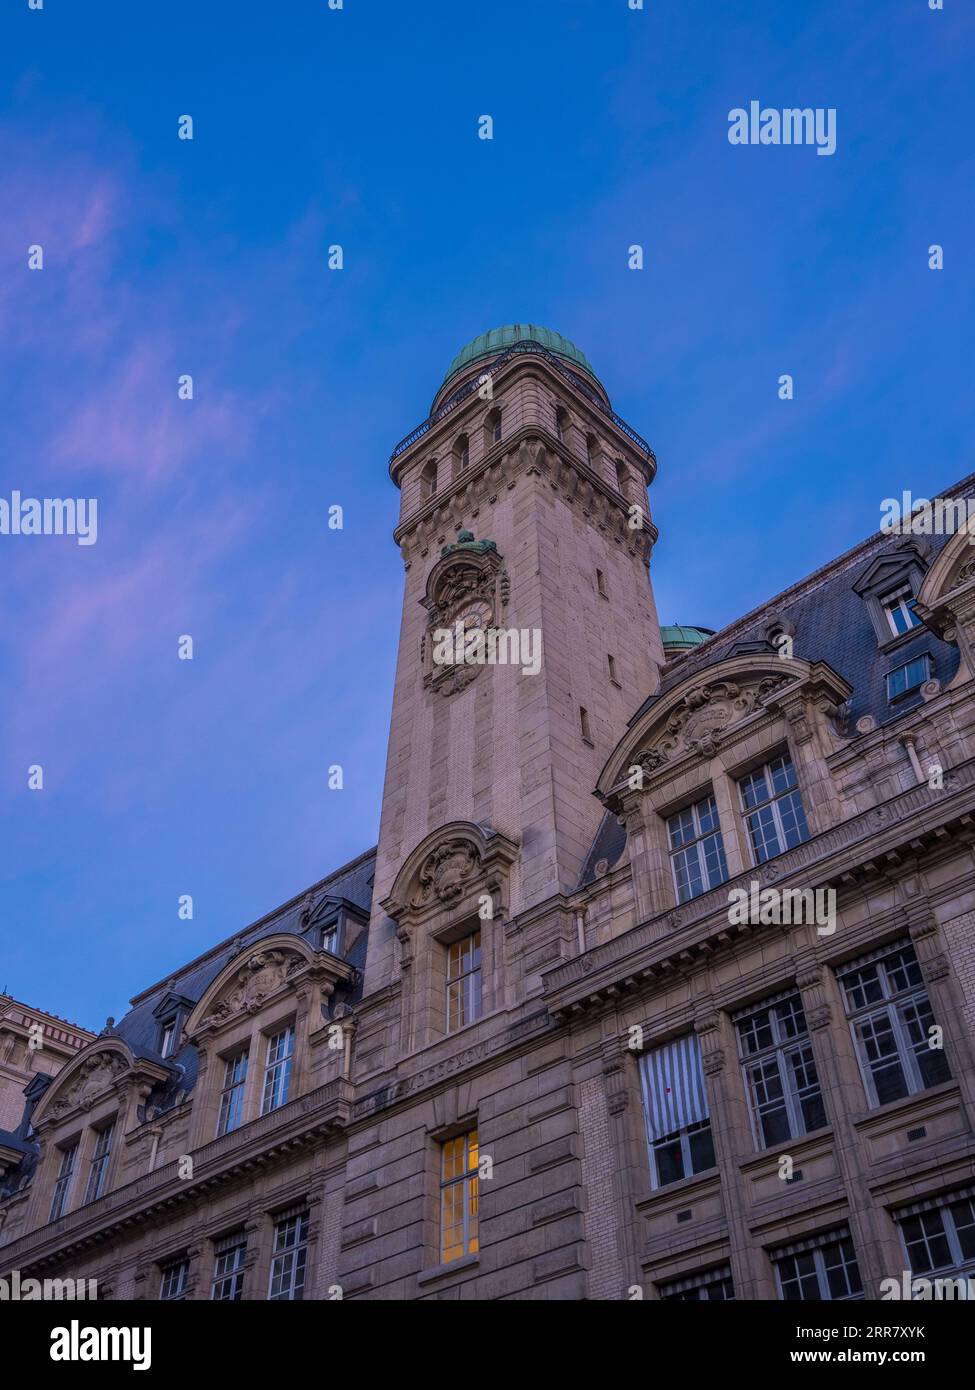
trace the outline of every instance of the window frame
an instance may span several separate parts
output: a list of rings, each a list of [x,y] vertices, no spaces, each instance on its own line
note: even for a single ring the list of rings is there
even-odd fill
[[[267,1297],[269,1301],[303,1301],[307,1269],[310,1216],[306,1208],[274,1217]],[[287,1239],[290,1229],[294,1232],[294,1240]],[[280,1282],[278,1292],[273,1292],[276,1281]],[[282,1242],[282,1230],[285,1234]]]
[[[734,1020],[741,1072],[756,1149],[760,1152],[799,1140],[829,1125],[824,1093],[800,992],[796,989],[747,1011]],[[773,1062],[781,1091],[780,1103],[759,1102],[750,1070]],[[767,1014],[772,1041],[746,1053],[743,1026]],[[789,1133],[783,1137],[766,1139],[763,1124],[764,1116],[785,1110]],[[790,1035],[785,1029],[778,1010],[795,1000],[803,1021],[802,1030]],[[816,1085],[808,1087],[805,1093],[795,1084],[796,1070],[790,1063],[793,1056],[801,1056],[803,1065],[811,1065]],[[802,1109],[803,1099],[815,1100],[817,1096],[823,1111],[823,1124],[807,1127]],[[789,1016],[796,1020],[796,1009]],[[763,1083],[769,1078],[763,1074],[761,1079]]]
[[[265,1057],[262,1079],[259,1116],[263,1116],[281,1108],[291,1100],[291,1086],[294,1069],[296,1046],[296,1028],[293,1020],[275,1028],[275,1032],[264,1031],[265,1047]],[[274,1044],[284,1036],[288,1041],[288,1050],[272,1060],[271,1055]],[[267,1103],[269,1099],[283,1089],[283,1096],[272,1104]],[[284,1077],[283,1084],[278,1081],[280,1076]]]
[[[851,1231],[847,1228],[832,1240],[828,1240],[804,1250],[776,1255],[774,1251],[768,1252],[773,1268],[779,1301],[787,1302],[826,1301],[848,1302],[864,1300],[862,1275],[859,1270],[859,1262]],[[813,1273],[816,1279],[819,1295],[818,1299],[786,1299],[781,1267],[786,1261],[796,1261],[807,1254],[813,1258]],[[844,1244],[849,1244],[853,1262],[843,1260],[841,1266],[850,1285],[849,1272],[852,1266],[860,1286],[859,1290],[835,1297],[829,1286],[829,1270],[840,1266],[826,1264],[825,1252],[835,1247],[841,1250]],[[795,1281],[801,1289],[801,1281],[810,1276],[797,1274]]]
[[[967,1201],[975,1218],[975,1194],[967,1193],[953,1197],[950,1193],[935,1205],[919,1212],[910,1212],[900,1215],[895,1211],[894,1216],[907,1267],[914,1278],[943,1277],[947,1275],[975,1279],[975,1243],[970,1255],[965,1254],[959,1238],[957,1220],[952,1209]],[[904,1228],[907,1221],[916,1220],[921,1221],[923,1217],[934,1213],[938,1215],[941,1222],[941,1233],[948,1245],[951,1262],[947,1264],[933,1264],[925,1269],[916,1269],[912,1261],[910,1244],[918,1245],[919,1241],[909,1242]],[[925,1249],[929,1249],[929,1233],[922,1230],[922,1237]]]
[[[703,795],[698,795],[695,800],[663,816],[668,857],[677,903],[681,905],[705,894],[730,880],[719,810],[713,788],[709,788]],[[677,859],[686,855],[692,847],[695,853],[699,879],[703,885],[695,892],[687,892],[683,897],[677,869]],[[675,844],[672,824],[690,812],[695,833],[693,837]],[[720,878],[712,880],[703,848],[707,840],[716,840],[718,862],[723,872]],[[707,803],[713,808],[713,828],[701,830],[700,807]]]
[[[481,1017],[483,1004],[482,944],[481,928],[479,927],[446,945],[445,982],[445,1032],[451,1034],[475,1022]],[[471,1011],[469,1017],[464,1011],[467,1001],[467,981],[471,981]],[[466,959],[471,961],[469,968],[461,968],[454,974],[450,973],[456,957],[457,962],[463,967]],[[459,1000],[457,1009],[458,1021],[452,1024],[452,1004]],[[464,947],[470,944],[469,957],[465,956]]]
[[[219,1138],[240,1128],[245,1122],[246,1089],[249,1072],[249,1059],[250,1047],[248,1043],[237,1049],[231,1054],[222,1058],[224,1065],[224,1078],[219,1095],[217,1116],[216,1137]],[[233,1071],[239,1062],[243,1062],[243,1075],[232,1081]],[[232,1124],[224,1122],[233,1113],[236,1117],[236,1122]]]
[[[916,693],[925,682],[931,678],[932,664],[932,658],[930,652],[925,651],[913,657],[908,661],[894,667],[885,674],[886,691],[888,703],[896,703]],[[924,674],[912,684],[907,685],[902,689],[895,691],[891,691],[891,678],[902,672],[907,672],[913,665],[922,665]]]
[[[59,1146],[60,1160],[55,1182],[50,1209],[49,1222],[59,1220],[67,1211],[70,1197],[77,1171],[77,1165],[80,1154],[80,1135],[67,1144]],[[70,1165],[65,1172],[65,1159],[70,1159]]]
[[[83,1205],[87,1205],[100,1199],[105,1193],[108,1181],[108,1175],[114,1148],[114,1138],[117,1120],[117,1115],[94,1130],[95,1141],[90,1160]],[[103,1152],[99,1152],[104,1138],[107,1145]]]
[[[904,582],[892,590],[886,592],[879,596],[879,603],[890,628],[891,637],[904,636],[924,625],[916,611],[917,597],[909,582]],[[905,615],[906,626],[900,628],[896,626],[894,614],[899,612]]]
[[[184,1301],[189,1281],[190,1260],[186,1254],[168,1259],[159,1263],[160,1279],[158,1301]],[[167,1282],[175,1270],[177,1281],[175,1291],[166,1292]]]
[[[765,755],[764,761],[736,775],[735,780],[738,792],[739,806],[751,860],[752,867],[758,867],[809,840],[810,834],[797,771],[789,748],[785,748],[771,755]],[[751,821],[767,809],[771,815],[779,848],[761,859]],[[783,820],[781,802],[790,801],[796,824],[804,832],[791,844],[787,843],[787,834]],[[746,802],[745,784],[758,777],[763,778],[770,795],[750,806]],[[778,762],[791,769],[792,780],[782,791],[776,792],[773,769]]]
[[[438,1198],[439,1229],[438,1234],[439,1262],[446,1265],[479,1253],[479,1130],[475,1127],[440,1141],[440,1164]],[[448,1211],[448,1195],[453,1204],[455,1191],[459,1188],[461,1192],[462,1221],[460,1225],[461,1235],[460,1247],[455,1243],[447,1246],[448,1231],[456,1231],[459,1225],[455,1220],[448,1223],[447,1216],[453,1214],[453,1207]],[[447,1177],[448,1158],[457,1154],[457,1144],[461,1145],[462,1162],[457,1173]]]
[[[240,1229],[214,1241],[214,1266],[211,1280],[210,1301],[242,1301],[247,1249],[247,1232]],[[225,1283],[233,1291],[225,1297],[222,1290]],[[223,1266],[223,1262],[228,1261],[232,1258],[232,1262]],[[217,1287],[221,1287],[221,1293],[217,1294]]]
[[[836,968],[836,974],[869,1108],[873,1110],[887,1104],[895,1104],[953,1079],[946,1049],[928,1049],[941,1052],[948,1075],[930,1083],[926,1082],[917,1060],[918,1050],[911,1042],[909,1028],[901,1014],[901,1009],[910,1006],[916,1009],[920,1000],[926,1005],[933,1025],[938,1026],[921,968],[912,942],[893,943],[891,949],[873,959]],[[896,1059],[906,1088],[903,1094],[884,1100],[880,1099],[866,1044],[858,1034],[859,1025],[880,1016],[886,1019],[895,1049],[888,1057]],[[862,976],[871,969],[876,970],[882,996],[878,999],[867,1000],[861,1005],[851,1004],[849,988],[846,982],[848,976]],[[890,974],[884,962],[909,952],[913,959],[919,982],[899,989],[891,985]]]

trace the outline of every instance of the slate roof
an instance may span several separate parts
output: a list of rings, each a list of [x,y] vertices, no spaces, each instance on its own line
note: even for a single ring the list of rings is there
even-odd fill
[[[848,725],[852,731],[861,717],[871,715],[879,726],[895,721],[923,702],[919,690],[891,705],[887,699],[886,676],[891,670],[926,652],[931,655],[931,675],[947,686],[960,665],[960,651],[923,626],[892,651],[880,652],[866,601],[852,587],[881,555],[896,554],[910,538],[878,531],[873,536],[710,637],[706,642],[673,659],[664,670],[659,690],[647,698],[628,722],[631,728],[652,706],[684,680],[744,650],[774,653],[765,633],[773,618],[787,620],[794,628],[794,655],[804,660],[822,660],[853,686],[848,706]],[[614,816],[606,812],[585,861],[577,888],[585,887],[595,879],[595,865],[603,858],[612,866],[624,851],[625,832]],[[925,551],[928,569],[951,536],[920,536],[913,538]],[[975,473],[936,496],[975,498]]]

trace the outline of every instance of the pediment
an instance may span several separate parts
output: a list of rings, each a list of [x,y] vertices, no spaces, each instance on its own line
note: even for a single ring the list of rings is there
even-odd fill
[[[506,904],[508,871],[517,854],[516,843],[492,828],[469,822],[454,822],[427,836],[406,859],[395,880],[390,895],[382,904],[384,910],[397,922],[441,911],[454,912],[468,909],[482,893],[488,893],[500,908]]]
[[[137,1076],[151,1085],[167,1076],[167,1069],[145,1059],[136,1059],[126,1044],[119,1037],[92,1043],[59,1073],[40,1098],[32,1115],[32,1122],[36,1126],[62,1120],[75,1111],[85,1113],[120,1086]]]
[[[239,1014],[254,1014],[274,996],[283,990],[308,963],[308,954],[297,947],[269,946],[260,943],[243,954],[224,971],[197,1007],[198,1020],[191,1019],[186,1031],[222,1025]]]
[[[906,577],[909,571],[913,568],[923,571],[927,563],[921,547],[913,541],[907,540],[893,550],[885,551],[874,559],[852,586],[854,592],[861,596],[876,593]]]

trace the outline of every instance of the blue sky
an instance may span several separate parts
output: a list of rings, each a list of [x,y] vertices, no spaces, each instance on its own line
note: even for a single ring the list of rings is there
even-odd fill
[[[576,340],[597,368],[619,412],[653,443],[660,465],[651,500],[661,535],[652,570],[661,619],[721,626],[854,543],[879,524],[881,499],[906,489],[926,496],[971,471],[973,14],[958,0],[933,13],[925,0],[695,3],[655,0],[633,13],[623,0],[496,0],[490,6],[350,0],[336,13],[322,0],[215,0],[190,8],[124,0],[47,0],[39,13],[11,0],[0,19],[0,494],[98,497],[99,542],[0,536],[0,989],[97,1028],[135,993],[375,842],[402,588],[389,450],[423,416],[453,354],[477,332],[514,320],[541,322]],[[838,151],[729,145],[728,112],[755,99],[767,106],[836,107]],[[193,373],[195,401],[177,402],[176,378]],[[347,268],[329,273],[326,248],[342,243]],[[179,634],[194,635],[195,660],[176,661]],[[646,270],[627,270],[626,248],[644,245]],[[30,244],[44,245],[44,271],[26,271]],[[929,244],[945,245],[945,270],[928,270]],[[345,790],[328,791],[327,767],[344,765]],[[344,531],[326,529],[331,503],[345,507]],[[27,790],[27,767],[44,766],[44,791]],[[778,376],[795,378],[796,400],[778,400]],[[176,139],[180,115],[194,117],[194,141]],[[476,138],[481,114],[494,116],[494,141]],[[193,921],[176,917],[182,893],[194,895]]]

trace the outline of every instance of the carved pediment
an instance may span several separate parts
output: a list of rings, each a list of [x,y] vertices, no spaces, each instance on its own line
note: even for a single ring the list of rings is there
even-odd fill
[[[481,858],[479,847],[471,839],[457,838],[441,844],[427,856],[418,873],[416,887],[410,901],[411,907],[423,907],[434,898],[443,903],[451,903],[464,894],[464,883],[480,874]]]
[[[381,906],[400,924],[408,919],[442,910],[450,912],[459,906],[466,910],[480,894],[489,893],[500,910],[506,905],[508,871],[517,854],[517,845],[498,831],[468,822],[454,822],[425,838],[406,859],[395,879],[390,895]]]
[[[446,696],[465,688],[481,671],[483,663],[462,661],[438,662],[435,655],[439,648],[436,633],[447,631],[472,632],[478,629],[483,631],[500,625],[500,614],[509,597],[509,581],[502,559],[493,540],[475,541],[471,532],[462,531],[457,542],[444,547],[440,559],[430,573],[422,603],[429,614],[421,651],[425,683]],[[460,649],[464,646],[454,638]]]
[[[130,1069],[130,1064],[125,1056],[115,1051],[103,1051],[81,1060],[68,1085],[63,1088],[58,1088],[56,1097],[46,1109],[46,1118],[56,1119],[76,1108],[88,1111],[97,1100],[111,1089],[119,1078]]]
[[[719,681],[700,685],[689,691],[672,710],[661,729],[657,730],[650,745],[639,751],[634,761],[648,771],[655,771],[665,763],[687,753],[709,757],[715,754],[723,734],[760,707],[771,694],[792,682],[794,676],[790,673],[777,676],[767,676],[751,682]]]
[[[241,1013],[256,1013],[266,1000],[280,990],[305,962],[303,955],[279,949],[255,950],[248,956],[229,982],[224,985],[200,1026],[220,1024]]]

